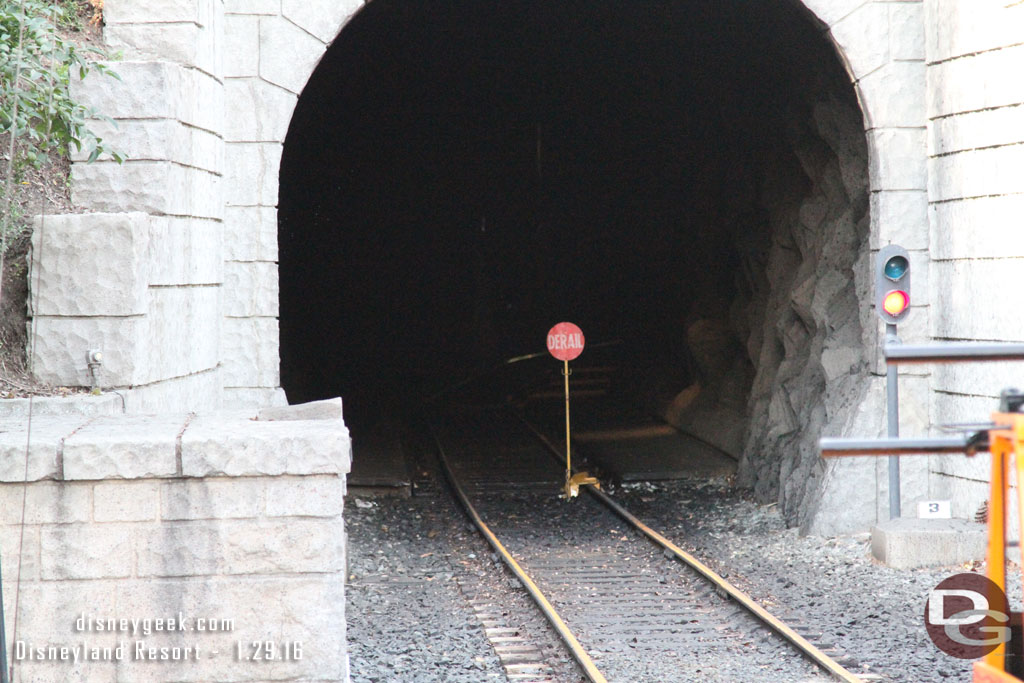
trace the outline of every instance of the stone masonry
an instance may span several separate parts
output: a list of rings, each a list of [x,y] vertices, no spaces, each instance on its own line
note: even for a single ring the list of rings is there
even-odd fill
[[[76,95],[116,121],[116,127],[96,121],[96,132],[128,157],[121,166],[107,157],[89,165],[79,156],[72,168],[73,203],[87,213],[45,218],[37,222],[34,251],[41,282],[31,295],[33,319],[40,342],[34,353],[34,366],[41,379],[58,384],[87,385],[86,351],[101,348],[106,358],[100,384],[125,388],[129,411],[196,410],[284,403],[278,372],[276,210],[279,160],[292,110],[306,81],[340,26],[358,9],[359,3],[318,1],[244,2],[201,0],[156,4],[134,0],[109,0],[104,7],[104,41],[123,58],[114,66],[121,80],[91,78],[77,87]]]
[[[127,163],[72,164],[73,200],[83,214],[45,218],[37,227],[34,261],[41,278],[31,306],[40,341],[33,362],[43,378],[61,384],[82,384],[87,378],[86,351],[101,347],[106,357],[101,384],[124,388],[129,411],[183,411],[283,403],[278,366],[276,215],[279,161],[294,105],[324,52],[361,5],[357,0],[183,0],[171,3],[106,0],[105,41],[123,54],[114,67],[123,80],[88,79],[77,94],[117,121],[118,129],[99,132],[129,157]],[[1024,341],[1020,316],[1009,315],[1020,297],[1010,284],[1024,254],[1019,229],[1024,160],[1021,132],[1024,4],[1005,0],[802,0],[841,59],[861,110],[868,171],[868,240],[858,263],[863,274],[879,246],[897,242],[910,250],[914,274],[913,313],[900,335],[907,342],[949,339]],[[968,375],[959,368],[901,370],[903,434],[926,434],[942,421],[985,418],[1013,366]],[[851,459],[822,466],[820,491],[803,503],[804,529],[821,533],[864,529],[887,514],[882,460]],[[956,515],[967,515],[983,495],[984,469],[949,457],[907,461],[908,498],[954,496]],[[884,372],[877,350],[881,324],[865,315],[863,344],[868,353],[864,392],[837,435],[875,436],[885,428],[877,418]]]
[[[7,635],[18,680],[49,681],[250,681],[286,679],[347,680],[345,628],[345,537],[342,512],[351,451],[338,399],[314,405],[313,416],[285,408],[256,420],[256,410],[221,414],[39,416],[34,419],[26,466],[26,420],[0,417],[0,536]],[[54,649],[62,647],[98,649],[96,662]]]
[[[1024,3],[987,0],[977,1],[929,0],[926,4],[927,48],[927,86],[930,246],[933,263],[933,336],[938,339],[1024,342],[1024,318],[1017,313],[1024,302],[1019,281],[1024,269],[1024,80],[1020,76],[1024,67]],[[985,422],[997,406],[1000,390],[1024,385],[1024,363],[937,366],[931,384],[930,416],[932,424]],[[954,517],[971,517],[988,497],[989,457],[933,456],[930,461],[939,494],[953,501]]]

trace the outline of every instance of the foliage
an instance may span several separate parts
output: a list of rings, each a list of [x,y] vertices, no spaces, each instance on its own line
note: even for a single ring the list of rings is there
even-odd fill
[[[53,149],[68,149],[71,144],[80,152],[86,146],[91,162],[104,152],[109,152],[119,162],[122,157],[107,147],[86,125],[89,118],[105,118],[71,98],[70,85],[73,78],[84,78],[91,71],[117,77],[114,72],[102,64],[86,61],[89,55],[104,57],[101,52],[92,48],[80,49],[62,37],[57,27],[75,22],[74,7],[67,2],[52,3],[41,0],[0,0],[0,135],[13,134],[20,141],[19,156],[32,165],[38,165],[46,154]]]
[[[6,305],[3,296],[4,282],[8,279],[7,250],[27,230],[27,222],[15,197],[38,189],[45,198],[50,185],[37,187],[25,180],[27,169],[41,169],[47,160],[65,159],[72,145],[77,151],[87,150],[90,163],[106,152],[119,164],[123,159],[87,126],[90,119],[111,120],[77,101],[70,95],[73,78],[84,79],[91,71],[115,77],[115,73],[103,64],[88,60],[106,58],[102,51],[87,47],[80,48],[65,36],[83,29],[83,14],[92,26],[102,21],[103,0],[0,0],[0,157],[0,191],[0,304]]]

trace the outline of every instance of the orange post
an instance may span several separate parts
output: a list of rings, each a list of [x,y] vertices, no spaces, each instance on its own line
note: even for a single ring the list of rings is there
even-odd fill
[[[1018,500],[1017,511],[1020,528],[1024,530],[1024,486],[1021,485],[1024,481],[1024,415],[1013,415],[1012,448],[1016,469],[1016,476]],[[1021,555],[1021,567],[1024,568],[1024,542],[1020,545]]]
[[[989,534],[987,556],[987,574],[989,579],[1005,592],[1006,506],[1006,496],[1008,455],[1013,452],[1012,434],[1008,434],[1005,430],[990,430],[991,475],[988,520]],[[983,660],[989,668],[1001,672],[1005,670],[1005,642],[986,655]],[[998,413],[993,415],[993,421],[997,424],[1006,424],[1006,416]]]
[[[1024,416],[1017,414],[1013,416],[1012,447],[1016,469],[1018,526],[1019,529],[1024,530]],[[1021,567],[1024,568],[1024,543],[1020,543],[1021,561]]]

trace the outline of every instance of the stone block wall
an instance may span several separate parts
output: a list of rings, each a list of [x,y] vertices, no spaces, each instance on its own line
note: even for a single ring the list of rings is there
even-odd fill
[[[280,158],[292,113],[309,76],[347,19],[363,4],[359,0],[258,2],[228,0],[224,5],[223,70],[226,111],[224,137],[226,154],[224,225],[225,234],[223,322],[221,340],[224,363],[224,398],[228,405],[264,404],[273,400],[280,382],[279,363],[277,241],[277,207]]]
[[[872,437],[885,435],[884,382],[885,368],[881,353],[884,326],[871,309],[871,274],[877,249],[888,244],[900,244],[910,251],[913,275],[912,314],[898,332],[904,342],[921,343],[931,339],[931,297],[928,293],[931,267],[928,201],[925,23],[924,4],[920,1],[863,0],[804,0],[804,4],[826,25],[827,34],[839,52],[859,100],[867,143],[870,220],[868,250],[856,267],[855,292],[861,307],[861,348],[865,349],[868,374],[855,395],[842,388],[842,378],[828,380],[834,403],[844,403],[843,411],[827,405],[830,418],[821,434]],[[879,519],[888,519],[888,477],[885,459],[862,457],[828,461],[821,467],[820,490],[801,515],[804,532],[830,534],[862,530]],[[928,431],[928,387],[930,367],[901,369],[901,434],[920,435]],[[926,460],[903,459],[901,488],[905,510],[933,493],[934,483]]]
[[[29,305],[34,329],[33,368],[38,378],[55,385],[89,386],[94,381],[86,360],[89,349],[102,350],[104,363],[96,370],[95,380],[100,386],[131,388],[125,393],[127,410],[144,412],[173,406],[179,409],[209,409],[220,405],[219,346],[220,262],[209,257],[219,251],[220,234],[216,227],[137,212],[71,214],[36,218],[32,239],[32,292]]]
[[[996,0],[926,0],[929,176],[929,211],[933,265],[932,290],[932,333],[936,339],[1024,342],[1024,320],[1018,313],[1024,301],[1018,282],[1024,265],[1024,173],[1024,44],[1024,5]],[[938,366],[932,376],[930,417],[933,424],[987,421],[1003,388],[1024,385],[1024,363]],[[931,460],[943,496],[953,499],[954,516],[971,517],[988,495],[989,457],[941,456]]]
[[[32,296],[39,297],[36,328],[42,339],[34,355],[41,378],[56,384],[87,384],[86,350],[100,347],[111,361],[101,384],[127,388],[130,411],[211,409],[220,406],[258,406],[285,402],[279,386],[276,206],[280,155],[298,95],[329,44],[362,2],[305,1],[261,2],[198,0],[154,4],[140,0],[108,0],[104,7],[104,41],[124,58],[111,64],[121,80],[92,77],[76,86],[74,95],[115,121],[95,121],[96,133],[128,159],[119,165],[108,156],[86,165],[84,152],[72,158],[73,204],[90,213],[74,217],[51,217],[42,222],[39,264],[46,276]],[[74,295],[75,306],[58,310],[46,299],[70,288],[63,280],[68,262],[90,263],[77,278],[91,293]],[[121,290],[112,273],[131,281],[117,308],[96,310],[95,300],[115,299]],[[89,244],[75,241],[89,233]]]
[[[919,0],[804,0],[804,4],[828,26],[829,36],[846,62],[847,70],[858,97],[864,118],[864,131],[868,142],[871,215],[870,248],[873,255],[886,244],[900,244],[911,252],[914,281],[913,314],[901,328],[900,337],[906,341],[920,343],[930,338],[930,298],[925,292],[930,266],[928,216],[928,194],[925,26],[924,4]],[[885,327],[876,321],[870,328],[866,343],[874,348]],[[886,374],[879,352],[872,357],[872,372],[876,375]]]
[[[35,418],[26,474],[25,420],[0,418],[0,538],[8,644],[18,680],[49,681],[179,681],[348,680],[344,610],[345,538],[342,514],[351,445],[336,402],[326,404],[334,418],[275,421],[254,420],[253,415],[57,416]],[[98,661],[85,661],[82,647],[97,651]]]
[[[43,217],[36,222],[33,238],[33,275],[30,299],[37,342],[32,355],[34,370],[41,379],[54,384],[89,385],[92,380],[85,360],[88,349],[101,349],[105,359],[95,378],[102,387],[123,387],[128,411],[207,410],[222,405],[221,336],[223,265],[224,96],[217,45],[222,31],[222,3],[216,0],[175,3],[108,2],[105,7],[105,42],[123,58],[111,64],[121,80],[94,76],[73,85],[74,96],[114,120],[94,123],[98,136],[128,159],[120,165],[107,156],[91,164],[84,163],[85,152],[72,154],[72,202],[85,213]]]

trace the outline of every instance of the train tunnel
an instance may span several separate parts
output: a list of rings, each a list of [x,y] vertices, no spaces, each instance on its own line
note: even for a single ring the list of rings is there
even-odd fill
[[[704,434],[741,459],[740,480],[766,499],[777,499],[792,523],[806,510],[823,473],[814,446],[823,426],[840,423],[857,398],[866,368],[861,342],[869,225],[868,177],[864,122],[849,78],[823,27],[797,0],[523,1],[496,4],[469,0],[372,0],[341,31],[300,96],[283,150],[279,204],[281,380],[291,402],[341,395],[355,433],[378,415],[504,357],[541,350],[547,328],[564,319],[581,325],[589,341],[622,340],[618,362],[629,366],[630,388],[684,429]]]

